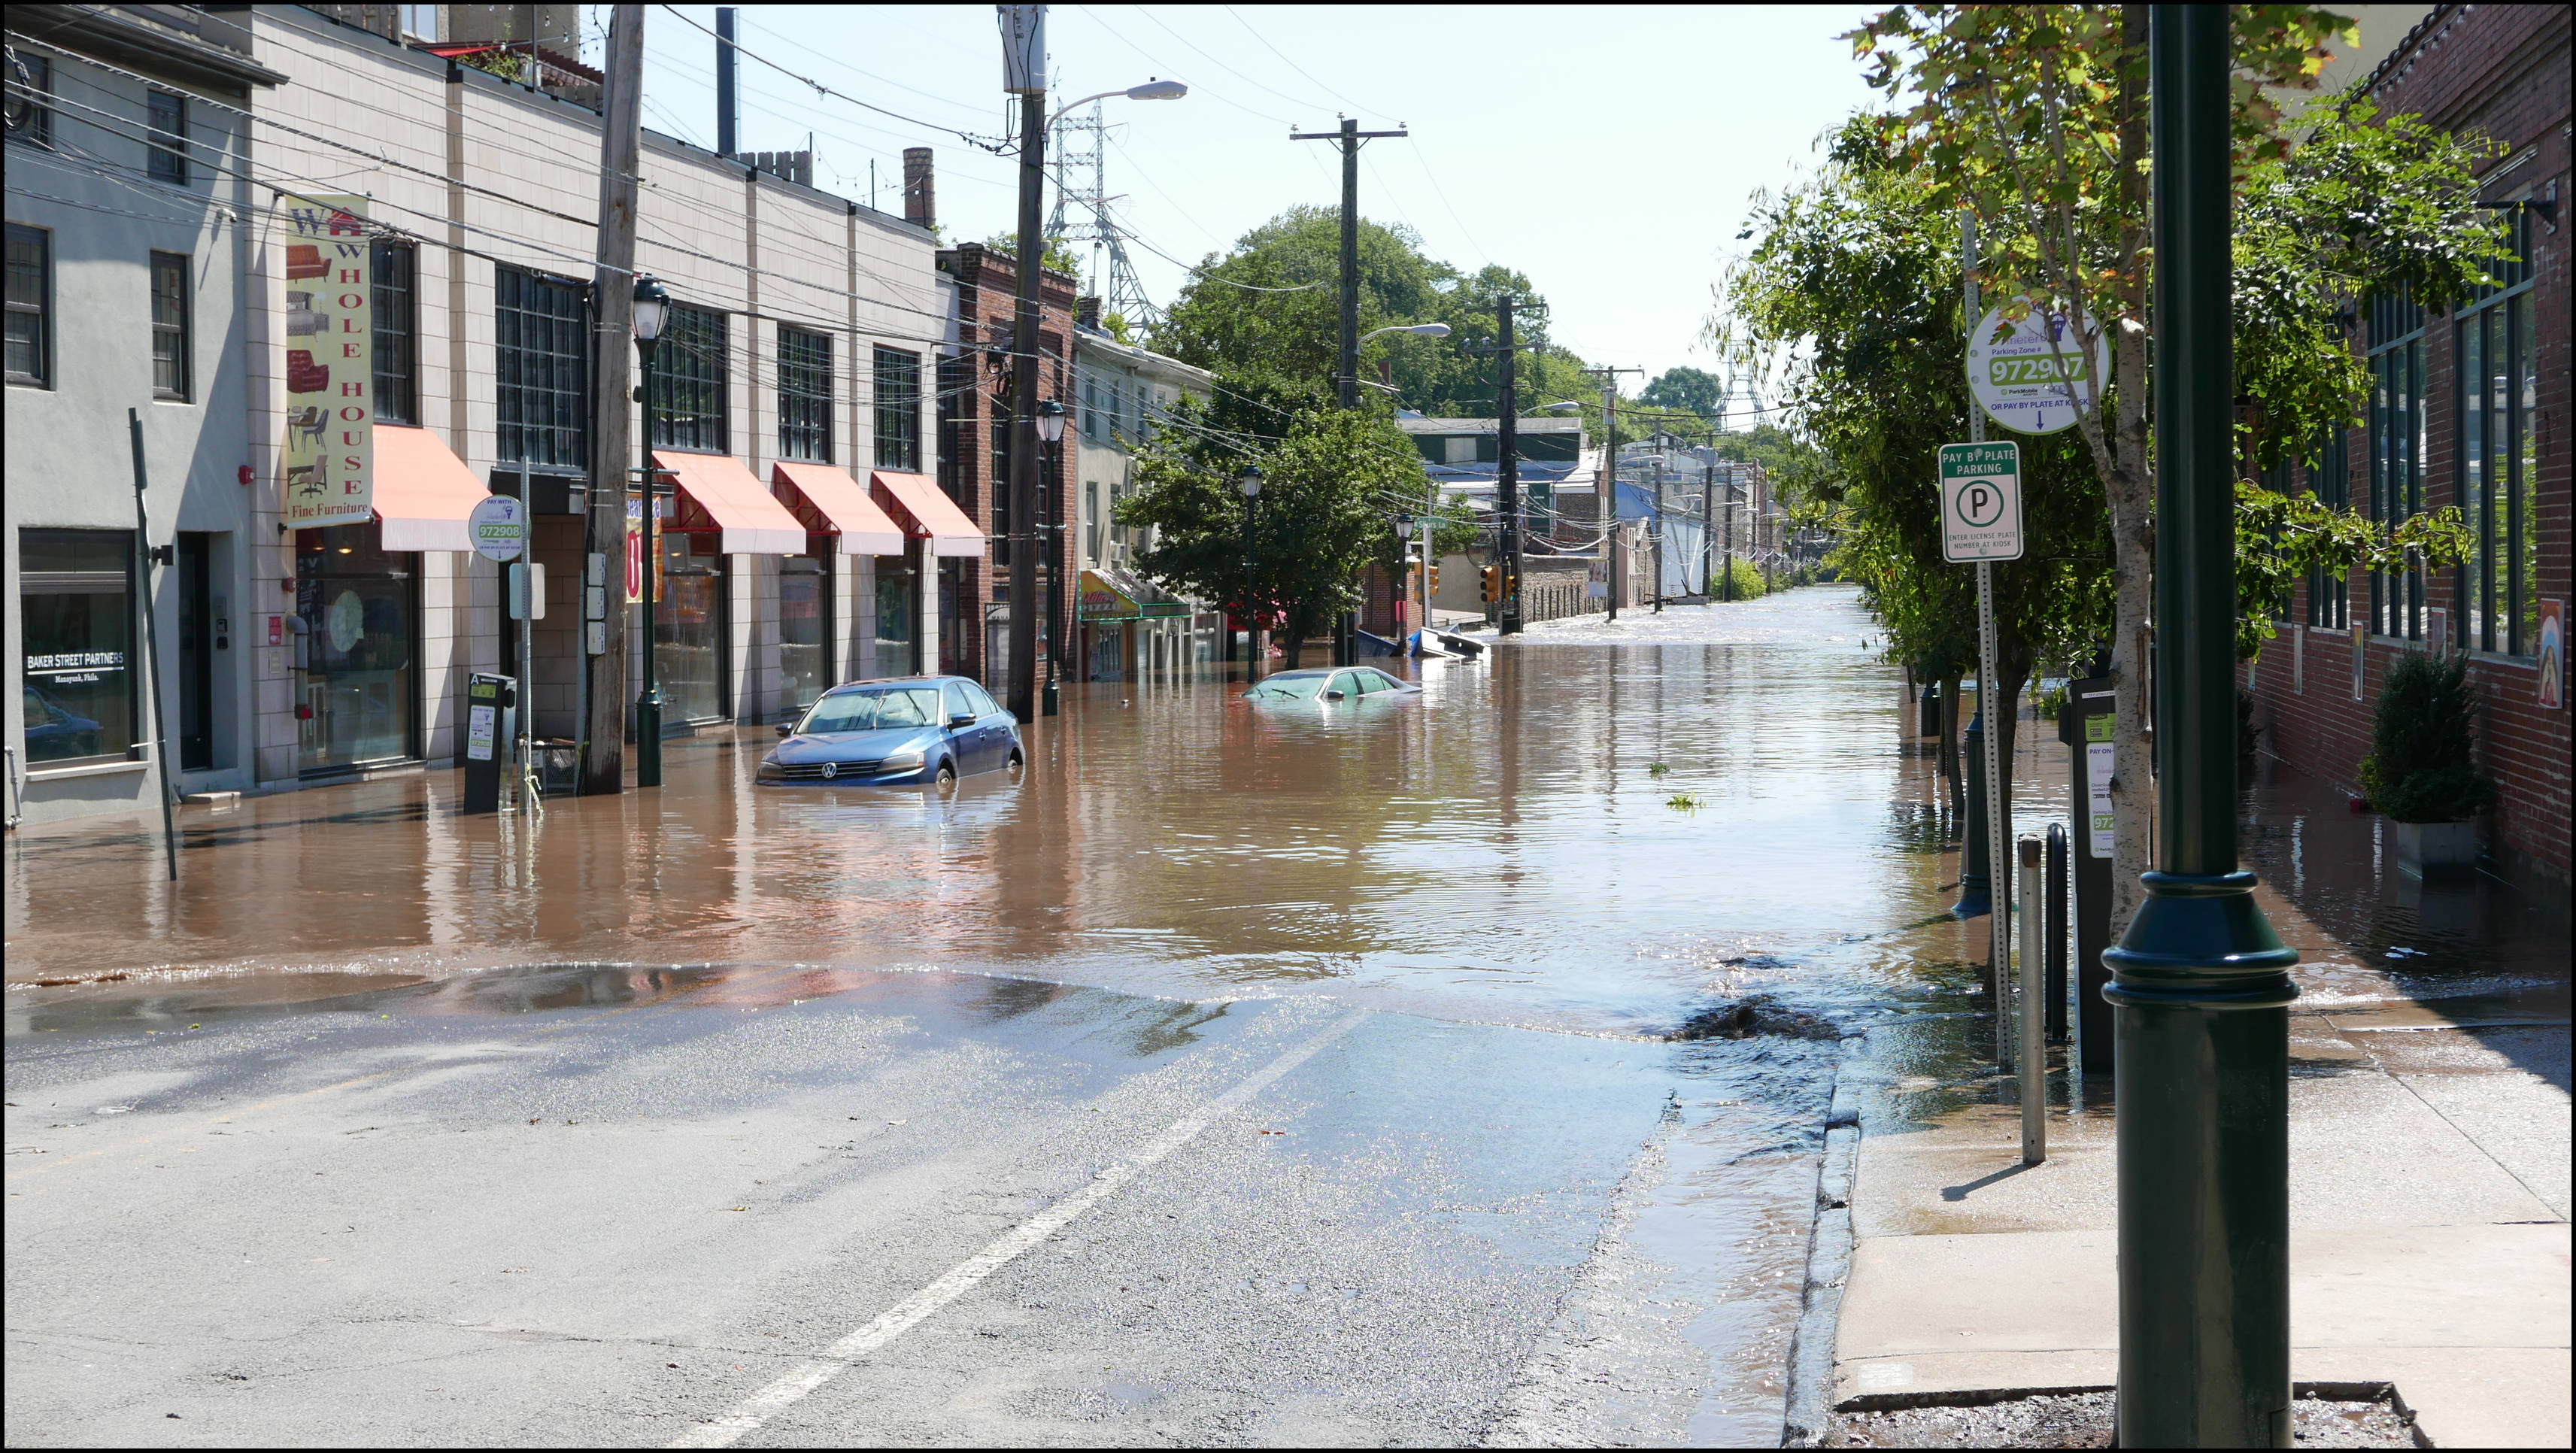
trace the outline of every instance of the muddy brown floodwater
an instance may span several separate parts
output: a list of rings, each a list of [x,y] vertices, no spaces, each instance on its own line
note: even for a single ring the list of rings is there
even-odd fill
[[[1540,629],[1476,662],[1428,664],[1421,698],[1282,708],[1246,705],[1225,681],[1074,687],[1061,717],[1032,729],[1027,779],[971,778],[950,801],[917,792],[751,784],[770,735],[757,728],[672,744],[663,791],[550,801],[539,825],[459,814],[453,772],[252,799],[233,810],[186,809],[180,883],[161,881],[156,820],[16,833],[7,862],[9,981],[192,970],[201,990],[267,1000],[345,989],[353,972],[388,982],[541,961],[959,967],[1188,996],[1311,991],[1479,1022],[1660,1034],[1707,1000],[1761,990],[1833,999],[1912,981],[1862,937],[1921,917],[1932,870],[1916,808],[1899,805],[1894,679],[1850,590],[1821,586],[1739,606]]]

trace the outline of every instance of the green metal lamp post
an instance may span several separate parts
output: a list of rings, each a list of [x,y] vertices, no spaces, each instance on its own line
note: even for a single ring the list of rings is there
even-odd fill
[[[636,706],[637,787],[656,787],[662,784],[662,731],[664,703],[658,688],[656,668],[656,577],[659,563],[657,527],[658,475],[651,456],[655,442],[655,365],[658,341],[668,316],[668,294],[654,277],[638,274],[634,283],[633,324],[642,377],[644,466],[639,472],[644,495],[641,585],[641,687]]]
[[[1061,462],[1054,451],[1066,427],[1067,410],[1059,400],[1045,400],[1036,405],[1034,425],[1045,456],[1040,463],[1039,494],[1044,501],[1033,535],[1045,552],[1043,559],[1045,586],[1046,614],[1041,626],[1046,655],[1046,673],[1041,696],[1041,714],[1052,717],[1060,711],[1058,663],[1063,638],[1058,631],[1059,590],[1058,557],[1062,545],[1059,515],[1063,490],[1056,474]]]
[[[2146,899],[2118,946],[2104,953],[2115,1010],[2119,1204],[2119,1445],[2125,1447],[2290,1447],[2286,1036],[2295,953],[2282,945],[2251,895],[2254,877],[2238,868],[2235,821],[2234,532],[2230,426],[2230,10],[2223,6],[2153,6],[2149,32],[2153,147],[2157,469],[2155,701],[2159,820],[2157,869],[2145,875]]]

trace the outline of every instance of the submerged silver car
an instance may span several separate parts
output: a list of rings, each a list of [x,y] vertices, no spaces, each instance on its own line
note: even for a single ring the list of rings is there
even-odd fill
[[[1374,667],[1357,666],[1338,668],[1310,668],[1275,673],[1245,690],[1243,699],[1256,702],[1332,702],[1361,699],[1390,699],[1420,694],[1422,688],[1416,683],[1397,678]]]
[[[979,683],[964,677],[936,676],[862,682],[836,687],[821,695],[797,722],[778,728],[785,739],[760,762],[755,778],[762,783],[827,782],[843,785],[951,785],[962,775],[1020,767],[1025,760],[1016,718],[996,704]]]

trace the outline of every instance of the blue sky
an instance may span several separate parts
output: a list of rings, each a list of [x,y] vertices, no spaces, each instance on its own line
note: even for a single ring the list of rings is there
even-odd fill
[[[1151,247],[1193,264],[1292,203],[1334,204],[1339,189],[1332,147],[1286,140],[1288,129],[1331,129],[1345,112],[1372,129],[1404,123],[1411,138],[1374,143],[1362,154],[1361,209],[1370,219],[1411,225],[1433,255],[1470,270],[1490,260],[1521,269],[1552,304],[1555,336],[1593,360],[1646,369],[1712,363],[1696,340],[1754,189],[1782,185],[1813,164],[1816,135],[1870,98],[1841,34],[1868,12],[1859,7],[1375,7],[1054,5],[1048,28],[1060,99],[1171,76],[1193,87],[1182,101],[1109,103],[1108,187],[1124,225]],[[1014,166],[939,129],[996,137],[1011,129],[990,6],[742,6],[744,50],[897,113],[900,119],[827,98],[757,60],[745,58],[741,146],[750,150],[818,149],[817,184],[865,199],[873,160],[881,206],[898,211],[901,148],[924,143],[936,149],[941,219],[952,239],[989,236],[1013,226]],[[672,11],[712,28],[714,6],[648,7],[646,125],[706,145],[714,142],[713,40]],[[1180,268],[1140,249],[1134,253],[1149,294],[1167,303],[1185,278]]]

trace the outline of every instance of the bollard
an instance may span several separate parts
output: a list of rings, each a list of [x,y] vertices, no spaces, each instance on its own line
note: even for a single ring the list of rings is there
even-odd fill
[[[2045,910],[2041,926],[2045,962],[2046,1030],[2048,1043],[2062,1045],[2068,1040],[2069,1008],[2068,982],[2070,841],[2064,825],[2051,823],[2046,834]]]
[[[2043,847],[2038,836],[2023,836],[2017,842],[2021,902],[2020,987],[2018,998],[2020,1117],[2023,1164],[2036,1165],[2045,1160],[2046,1054],[2044,1035],[2046,1018],[2042,937],[2049,914],[2041,888]]]
[[[1943,708],[1938,681],[1924,684],[1920,694],[1916,736],[1927,739],[1936,739],[1940,736]]]
[[[1986,809],[1982,709],[1970,721],[1965,731],[1963,753],[1967,783],[1966,819],[1961,864],[1961,897],[1951,911],[1954,918],[1964,919],[1986,915],[1993,907]],[[2001,987],[1990,974],[1987,987],[1999,1008]]]

